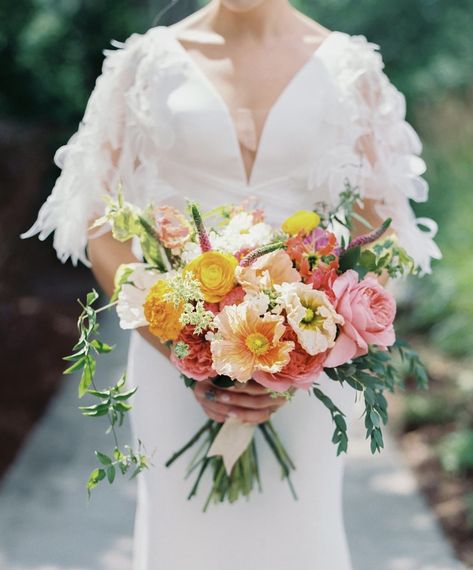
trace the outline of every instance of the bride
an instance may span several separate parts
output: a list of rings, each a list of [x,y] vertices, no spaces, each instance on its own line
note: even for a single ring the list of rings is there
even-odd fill
[[[39,232],[42,239],[55,230],[54,245],[61,260],[89,264],[106,294],[112,294],[114,273],[119,264],[134,261],[140,252],[132,245],[115,242],[110,233],[92,234],[86,229],[102,212],[104,193],[114,193],[121,181],[127,200],[142,206],[151,201],[183,207],[187,198],[198,201],[205,210],[222,203],[239,203],[254,196],[266,210],[268,221],[278,223],[295,210],[312,208],[318,202],[335,203],[347,180],[357,186],[365,201],[361,214],[374,225],[389,216],[398,240],[426,273],[439,253],[432,239],[436,229],[431,219],[416,219],[408,200],[426,201],[427,191],[419,137],[405,120],[405,97],[387,80],[377,45],[361,37],[327,29],[300,13],[286,0],[212,0],[205,7],[172,27],[158,26],[141,35],[135,34],[116,49],[107,51],[103,67],[78,130],[54,158],[63,171],[27,237]],[[185,388],[169,359],[169,350],[144,329],[131,333],[127,379],[138,386],[132,417],[134,433],[156,452],[153,467],[139,477],[134,563],[134,570],[309,570],[348,570],[352,567],[343,524],[342,501],[343,456],[336,457],[328,411],[303,392],[290,401],[271,398],[252,381],[239,389],[217,389],[209,382],[199,382],[193,392]],[[260,446],[263,492],[236,504],[219,504],[203,515],[199,501],[186,501],[188,482],[184,480],[185,461],[166,470],[163,462],[193,434],[207,416],[221,423],[231,415],[257,425],[275,413],[273,420],[297,466],[293,481],[300,499],[296,502],[280,481],[278,468],[264,446]],[[351,419],[356,413],[354,390],[323,377],[319,380],[326,392]]]

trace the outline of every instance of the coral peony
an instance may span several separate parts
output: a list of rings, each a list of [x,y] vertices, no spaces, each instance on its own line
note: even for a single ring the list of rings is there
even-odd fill
[[[310,355],[306,352],[298,341],[296,333],[288,326],[282,340],[293,340],[295,347],[290,353],[290,362],[284,366],[280,372],[274,373],[270,373],[262,371],[256,371],[253,376],[254,380],[260,384],[275,391],[283,392],[292,387],[306,390],[310,388],[319,375],[323,370],[324,363],[327,356],[327,352],[319,353],[315,355]]]
[[[178,358],[173,350],[171,353],[171,360],[176,367],[185,375],[197,381],[200,381],[216,375],[216,373],[213,369],[212,364],[212,358],[209,341],[205,340],[205,334],[194,334],[194,327],[190,325],[186,325],[181,331],[178,338],[175,340],[185,343],[188,347],[188,354],[183,358]]]
[[[227,375],[241,382],[247,382],[258,369],[268,372],[279,372],[289,361],[289,353],[295,345],[292,341],[283,341],[282,337],[285,331],[284,320],[281,316],[267,314],[261,317],[255,307],[245,302],[238,305],[227,305],[215,319],[217,333],[210,333],[211,349],[214,361],[214,367],[218,374]]]
[[[337,278],[332,287],[336,298],[335,309],[345,318],[335,345],[329,353],[325,367],[336,367],[352,359],[367,354],[369,343],[384,348],[392,345],[395,341],[395,334],[393,324],[396,311],[396,304],[393,296],[380,285],[374,278],[368,277],[359,282],[357,273],[353,270],[349,270]]]
[[[333,305],[335,302],[335,295],[333,291],[333,284],[338,277],[339,276],[336,268],[332,267],[326,268],[318,267],[303,281],[307,284],[311,284],[314,289],[324,292]]]
[[[243,302],[245,296],[245,292],[242,287],[238,285],[227,294],[220,302],[218,306],[220,312],[224,307],[228,305],[237,305]]]

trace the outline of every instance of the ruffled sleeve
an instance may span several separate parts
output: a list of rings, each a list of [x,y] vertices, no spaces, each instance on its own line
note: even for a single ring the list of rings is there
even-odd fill
[[[374,200],[374,208],[381,218],[392,217],[392,225],[400,244],[416,262],[422,273],[431,273],[431,259],[441,259],[441,253],[433,239],[437,231],[437,224],[429,218],[416,218],[409,201],[424,202],[428,196],[428,183],[421,177],[427,167],[420,156],[422,149],[422,144],[417,133],[405,119],[406,113],[405,97],[389,80],[383,70],[384,66],[378,45],[367,41],[365,36],[352,36],[340,33],[340,41],[331,54],[330,64],[334,69],[342,111],[338,111],[328,118],[337,125],[339,137],[330,150],[324,165],[320,165],[320,172],[326,172],[332,166],[335,172],[324,176],[319,174],[318,183],[327,183],[332,187],[329,191],[332,196],[343,189],[343,179],[358,187],[362,197]]]
[[[54,247],[60,260],[64,263],[69,257],[75,266],[79,260],[90,267],[86,254],[89,224],[104,211],[103,195],[116,193],[119,183],[123,184],[125,198],[140,205],[148,198],[145,194],[152,187],[153,192],[159,192],[159,182],[156,167],[156,158],[160,145],[165,146],[173,142],[165,110],[166,89],[157,89],[157,82],[169,72],[165,60],[166,49],[153,29],[145,34],[132,34],[124,44],[112,43],[116,49],[106,50],[101,74],[90,97],[81,123],[66,145],[58,149],[54,158],[55,163],[62,170],[49,197],[40,209],[36,222],[20,237],[27,238],[37,234],[42,241],[54,231]],[[152,124],[159,124],[158,134],[153,132]],[[156,45],[163,51],[161,57]],[[173,81],[165,83],[172,86]]]

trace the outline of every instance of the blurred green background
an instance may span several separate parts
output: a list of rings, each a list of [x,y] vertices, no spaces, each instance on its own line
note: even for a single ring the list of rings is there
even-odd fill
[[[293,4],[328,28],[363,35],[380,46],[389,78],[407,96],[408,118],[423,139],[430,194],[429,203],[416,205],[417,214],[433,217],[439,223],[438,243],[444,254],[443,262],[435,264],[433,275],[408,284],[399,326],[419,347],[430,368],[433,388],[426,394],[406,394],[401,420],[405,432],[420,430],[445,476],[461,482],[464,509],[452,524],[469,532],[473,526],[473,292],[473,0],[399,0],[393,3],[376,0],[292,0]],[[0,291],[3,296],[0,327],[10,340],[3,348],[10,358],[27,343],[36,344],[38,338],[21,324],[36,318],[43,335],[56,333],[61,339],[73,337],[73,314],[69,301],[91,284],[89,272],[60,267],[49,247],[17,241],[18,233],[29,226],[38,207],[50,191],[57,172],[52,163],[53,152],[75,131],[101,66],[103,49],[109,47],[111,39],[123,40],[133,32],[143,32],[156,23],[156,16],[169,2],[153,0],[0,0],[0,182],[2,186],[0,224],[0,268],[3,276]],[[159,24],[169,24],[200,8],[206,1],[181,0],[161,17]],[[44,402],[54,388],[56,380],[50,379],[42,393]],[[42,409],[41,404],[25,423],[32,422]],[[42,366],[52,376],[50,358]],[[463,549],[463,537],[452,536]],[[33,258],[37,268],[36,276],[31,273]],[[18,397],[21,406],[29,389]],[[15,324],[22,327],[15,341]],[[51,323],[52,311],[61,318]],[[3,430],[12,429],[7,421]],[[38,355],[35,367],[42,362]],[[17,433],[14,443],[22,437]]]

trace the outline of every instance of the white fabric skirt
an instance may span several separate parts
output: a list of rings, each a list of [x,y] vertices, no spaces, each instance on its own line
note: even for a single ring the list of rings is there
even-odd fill
[[[165,461],[190,438],[207,419],[190,389],[186,388],[177,371],[168,360],[144,340],[138,332],[132,331],[129,350],[128,382],[139,387],[134,399],[132,425],[135,437],[143,441],[154,465],[139,476],[135,535],[134,570],[344,570],[352,570],[345,534],[342,509],[342,488],[344,455],[336,457],[336,448],[331,441],[333,426],[330,414],[316,398],[305,392],[298,392],[294,398],[273,416],[273,422],[297,468],[292,478],[298,497],[297,502],[292,496],[286,482],[281,480],[280,468],[257,430],[256,434],[263,490],[233,504],[212,504],[204,514],[202,508],[210,487],[210,478],[202,481],[198,496],[188,501],[187,496],[193,481],[184,479],[185,469],[192,456],[191,450],[169,468],[164,467]],[[345,413],[349,422],[356,413],[355,391],[348,386],[342,386],[324,375],[319,380],[321,387]]]

